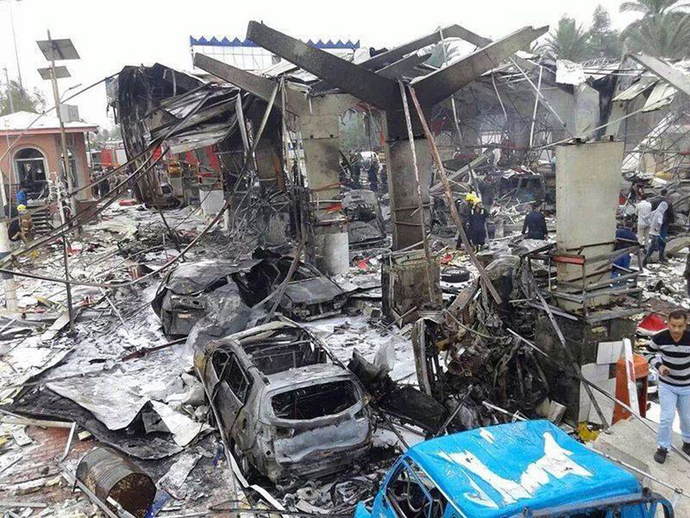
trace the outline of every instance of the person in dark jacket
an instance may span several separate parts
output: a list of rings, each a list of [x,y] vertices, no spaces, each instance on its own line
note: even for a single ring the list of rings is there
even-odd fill
[[[665,262],[665,250],[670,224],[675,223],[675,215],[673,205],[669,198],[667,189],[662,189],[661,196],[651,200],[652,210],[656,210],[661,202],[665,202],[667,206],[660,232],[659,260],[661,262]]]
[[[478,250],[485,245],[486,237],[486,223],[488,215],[487,212],[481,203],[476,203],[469,215],[467,235],[468,239],[475,249]]]
[[[368,178],[370,189],[375,192],[378,192],[378,163],[373,159],[368,171]]]
[[[541,211],[541,204],[535,201],[532,205],[532,210],[525,218],[523,226],[522,233],[527,239],[546,240],[548,235],[548,232],[544,215]]]
[[[619,226],[616,231],[616,237],[614,249],[616,251],[625,249],[638,244],[638,238],[632,230],[622,226]],[[613,265],[612,276],[614,277],[628,273],[631,263],[631,256],[629,253],[620,256],[613,261]]]

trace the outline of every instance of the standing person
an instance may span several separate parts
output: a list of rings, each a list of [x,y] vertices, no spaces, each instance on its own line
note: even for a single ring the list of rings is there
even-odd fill
[[[650,221],[652,210],[652,205],[646,198],[646,196],[643,192],[640,196],[640,200],[637,204],[635,210],[636,210],[638,235],[639,243],[644,247],[645,251],[649,245]]]
[[[381,165],[381,168],[380,172],[382,188],[383,193],[387,193],[388,191],[388,176],[386,164],[385,163]]]
[[[664,239],[662,236],[662,230],[664,215],[668,207],[667,203],[662,201],[654,212],[650,216],[650,229],[649,231],[651,239],[651,244],[648,249],[647,253],[643,262],[643,267],[646,267],[649,260],[654,251],[659,251],[660,259],[661,261],[662,242],[665,249]]]
[[[532,205],[532,211],[526,216],[523,224],[522,233],[527,239],[546,240],[548,235],[548,232],[544,215],[541,211],[541,202],[535,201]]]
[[[661,409],[661,413],[657,440],[658,444],[658,449],[654,456],[654,460],[662,465],[665,461],[671,444],[673,424],[677,410],[680,417],[681,433],[683,442],[682,451],[690,456],[690,334],[687,330],[687,314],[679,309],[670,313],[668,318],[667,329],[656,334],[648,344],[648,349],[657,356],[649,363],[658,370],[660,379],[659,386],[659,398]]]
[[[99,189],[99,194],[101,199],[106,197],[110,191],[109,177],[107,175],[111,172],[107,169],[98,185]]]
[[[480,250],[484,245],[486,240],[486,229],[487,213],[481,202],[477,202],[474,206],[469,216],[468,229],[467,235],[470,242],[475,248],[476,251]]]
[[[630,202],[633,203],[640,200],[644,197],[644,185],[642,180],[636,178],[633,182],[631,188],[629,198]]]
[[[638,243],[638,237],[629,229],[623,226],[619,226],[616,231],[614,251],[622,250],[630,247]],[[631,264],[631,255],[628,253],[616,258],[613,262],[612,276],[615,277],[619,276],[623,271],[623,274],[629,273],[629,269]]]
[[[368,170],[368,178],[370,189],[375,192],[378,192],[378,162],[374,159],[371,164]]]
[[[670,200],[667,189],[662,189],[661,196],[656,198],[651,202],[653,211],[662,203],[667,203],[667,209],[665,213],[664,218],[660,232],[660,236],[662,237],[661,246],[659,250],[659,256],[660,262],[665,262],[665,250],[670,224],[675,223],[675,214],[673,205]]]
[[[27,193],[28,186],[26,181],[22,180],[19,185],[19,188],[16,194],[17,206],[23,205],[28,207],[28,191]]]

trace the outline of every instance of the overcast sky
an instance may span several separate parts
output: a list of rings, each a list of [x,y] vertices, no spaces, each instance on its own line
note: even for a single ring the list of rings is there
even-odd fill
[[[53,38],[72,38],[82,60],[64,63],[70,68],[73,77],[59,81],[61,90],[80,83],[85,86],[116,72],[126,65],[162,63],[177,68],[191,70],[189,36],[224,36],[245,38],[248,20],[260,20],[277,29],[303,39],[360,39],[363,46],[394,46],[432,31],[438,27],[456,23],[482,35],[494,38],[507,34],[525,25],[555,25],[563,13],[588,24],[595,6],[601,3],[609,10],[614,27],[621,28],[631,21],[631,16],[617,13],[621,1],[579,0],[509,0],[393,2],[369,0],[333,1],[219,0],[0,0],[0,68],[7,66],[11,79],[18,77],[9,14],[9,1],[12,3],[22,77],[25,87],[42,89],[52,101],[52,93],[35,70],[47,64],[34,41],[45,38],[49,28]],[[71,102],[79,105],[81,117],[107,127],[105,88],[101,85]],[[0,84],[5,87],[4,71],[0,71]]]

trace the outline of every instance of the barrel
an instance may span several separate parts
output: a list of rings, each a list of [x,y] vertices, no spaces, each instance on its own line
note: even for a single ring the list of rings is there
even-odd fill
[[[92,450],[83,457],[77,466],[77,478],[104,503],[112,508],[109,499],[114,500],[126,511],[139,518],[143,518],[154,501],[156,491],[156,487],[151,477],[140,469],[136,465],[113,450],[105,447],[99,447]]]

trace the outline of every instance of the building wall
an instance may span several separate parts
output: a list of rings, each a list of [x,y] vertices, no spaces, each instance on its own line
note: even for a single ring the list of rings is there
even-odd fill
[[[10,184],[15,185],[19,182],[15,175],[14,169],[10,168],[17,153],[26,148],[35,148],[42,152],[46,161],[46,171],[47,175],[52,172],[61,170],[59,163],[61,154],[61,147],[59,133],[26,134],[22,136],[19,142],[0,162],[3,175],[3,181],[6,185]],[[68,146],[76,162],[77,180],[76,188],[90,183],[89,171],[87,159],[85,137],[83,133],[68,133]],[[0,135],[0,156],[4,155],[9,146],[17,140],[17,136],[10,136]],[[93,200],[91,189],[85,189],[76,195],[78,200]],[[12,178],[8,177],[12,170]]]

